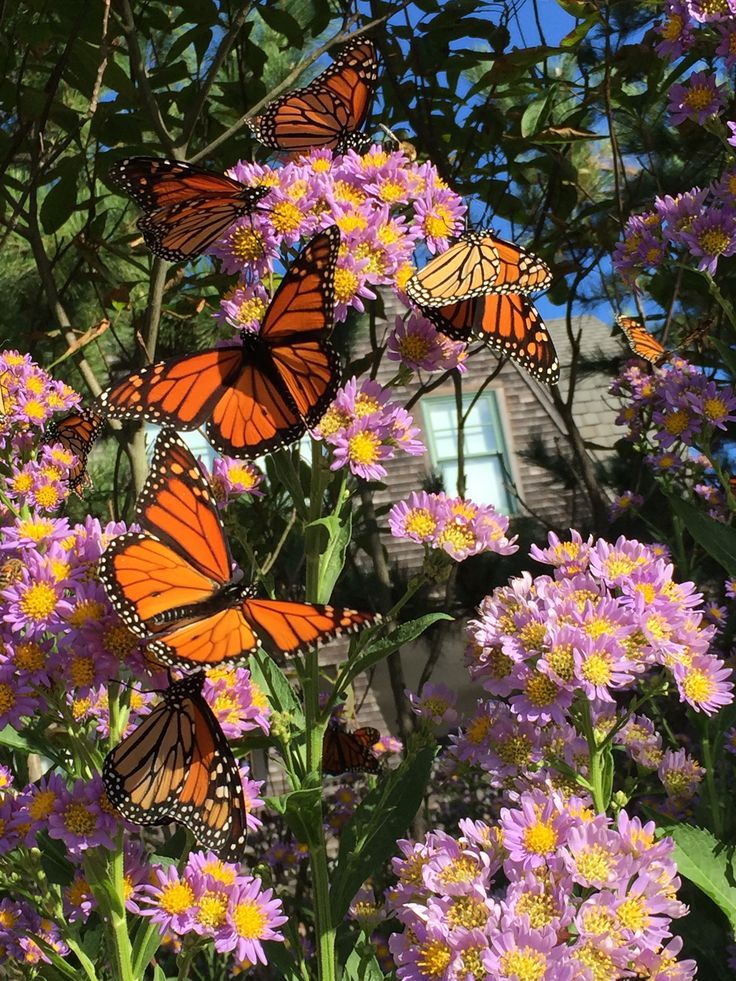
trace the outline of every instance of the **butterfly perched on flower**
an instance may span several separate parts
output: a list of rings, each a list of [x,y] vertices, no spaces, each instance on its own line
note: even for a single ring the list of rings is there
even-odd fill
[[[518,246],[499,238],[488,229],[467,232],[446,250],[436,256],[408,280],[405,289],[408,296],[420,307],[440,307],[490,293],[516,293],[527,294],[544,289],[551,283],[551,271],[542,260]]]
[[[381,739],[380,731],[370,727],[363,727],[351,731],[333,717],[326,728],[323,743],[323,757],[322,770],[325,775],[338,775],[348,772],[356,772],[377,773],[381,764],[370,748]]]
[[[622,331],[632,351],[638,356],[643,358],[653,365],[657,365],[668,357],[668,352],[660,342],[646,329],[638,318],[622,315],[616,316],[616,322]]]
[[[261,113],[247,120],[247,124],[259,141],[270,148],[295,153],[304,153],[314,148],[327,148],[341,155],[351,148],[362,151],[370,142],[360,131],[369,112],[377,79],[377,62],[375,48],[370,40],[358,39],[345,48],[328,68],[312,80],[306,87],[293,90],[267,105]]]
[[[241,216],[252,213],[261,199],[270,192],[268,187],[248,187],[227,176],[182,162],[161,158],[139,156],[125,158],[114,165],[108,175],[111,182],[131,197],[145,212],[137,223],[149,249],[159,257],[172,261],[190,259],[207,250]]]
[[[205,426],[206,437],[219,452],[249,460],[300,439],[308,429],[316,425],[333,399],[340,382],[340,361],[329,341],[334,315],[334,276],[340,238],[339,230],[333,226],[313,237],[287,271],[264,316],[260,332],[242,331],[240,345],[216,348],[152,364],[114,384],[97,399],[98,409],[113,418],[145,420],[185,431]]]
[[[187,447],[174,431],[164,429],[156,441],[149,475],[138,499],[134,519],[142,530],[114,538],[99,560],[99,576],[114,607],[131,631],[147,643],[149,652],[159,663],[186,670],[241,660],[261,649],[280,663],[317,645],[377,620],[376,615],[322,605],[257,598],[255,586],[242,582],[242,573],[234,567],[211,487]]]
[[[104,418],[88,407],[83,407],[70,413],[60,420],[49,425],[46,429],[41,441],[45,445],[61,444],[65,451],[72,452],[77,459],[68,476],[68,483],[75,493],[80,494],[84,485],[91,482],[86,470],[88,455],[104,424]]]
[[[550,385],[559,382],[560,368],[555,348],[544,322],[531,301],[520,293],[492,294],[464,300],[446,306],[421,308],[423,313],[439,331],[457,340],[467,341],[473,338],[483,341],[518,364],[537,379]]]
[[[103,764],[103,780],[109,800],[127,820],[140,825],[159,825],[175,821],[190,829],[201,846],[217,853],[223,860],[240,862],[246,840],[246,808],[239,769],[226,738],[202,694],[205,672],[199,671],[171,684],[162,693],[162,701],[106,757]]]

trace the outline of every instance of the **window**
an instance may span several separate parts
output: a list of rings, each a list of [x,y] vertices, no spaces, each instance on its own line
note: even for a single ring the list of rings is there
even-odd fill
[[[492,504],[503,513],[510,514],[514,509],[503,475],[511,472],[495,394],[487,391],[479,397],[470,411],[464,429],[466,496],[477,503]],[[422,399],[422,408],[432,464],[442,475],[445,489],[448,494],[456,494],[458,470],[457,461],[458,436],[455,397]],[[466,412],[473,399],[473,393],[463,396],[463,407]]]

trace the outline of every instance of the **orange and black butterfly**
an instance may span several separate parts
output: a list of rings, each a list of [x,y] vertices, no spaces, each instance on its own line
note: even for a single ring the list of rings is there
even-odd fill
[[[140,156],[123,159],[112,167],[109,173],[110,181],[131,197],[145,212],[138,222],[147,246],[154,254],[171,261],[188,259],[199,255],[223,235],[238,218],[253,212],[259,202],[270,190],[265,187],[248,187],[227,176],[181,162],[160,158]]]
[[[323,773],[327,775],[338,775],[348,772],[358,772],[377,773],[380,768],[380,762],[370,748],[381,739],[380,731],[370,727],[364,727],[350,731],[335,719],[331,719],[325,732],[323,743]]]
[[[103,765],[103,780],[109,800],[127,820],[140,825],[158,825],[175,821],[189,828],[202,846],[211,849],[226,861],[241,861],[246,839],[246,808],[238,765],[220,726],[202,694],[204,672],[200,671],[171,684],[162,694],[162,700],[125,739],[106,756]]]
[[[296,89],[267,105],[263,112],[246,122],[259,142],[274,149],[304,154],[314,148],[326,148],[340,154],[351,148],[361,151],[371,142],[360,131],[369,112],[377,78],[377,63],[374,45],[368,39],[360,39],[346,47],[329,67],[304,88]]]
[[[148,643],[148,651],[159,663],[183,669],[199,668],[237,661],[261,649],[279,662],[377,619],[375,615],[321,605],[256,598],[254,586],[243,583],[241,571],[234,567],[211,488],[187,447],[173,431],[164,430],[157,439],[148,478],[138,500],[134,519],[142,529],[113,539],[99,561],[99,576],[117,612],[133,633]]]
[[[643,325],[640,319],[622,315],[616,316],[616,322],[624,334],[631,349],[636,355],[655,365],[666,359],[669,353],[664,347]]]
[[[265,314],[259,334],[243,331],[241,345],[217,348],[156,363],[124,378],[101,395],[96,405],[110,417],[129,419],[141,418],[180,430],[192,430],[204,425],[208,439],[218,451],[240,458],[251,459],[297,440],[318,423],[336,393],[340,379],[340,362],[328,339],[334,320],[334,275],[340,236],[334,225],[311,239],[287,272]]]
[[[100,433],[104,419],[87,406],[70,413],[62,419],[48,426],[41,441],[43,444],[52,445],[58,443],[66,450],[74,454],[77,459],[67,478],[71,489],[79,495],[83,486],[91,482],[86,470],[87,459],[92,446]]]
[[[405,290],[408,296],[421,307],[438,307],[490,293],[515,293],[528,294],[546,288],[551,281],[551,271],[542,260],[514,244],[497,237],[489,230],[467,232],[445,251],[436,256],[408,280]]]
[[[543,320],[531,301],[523,295],[515,293],[495,294],[462,301],[447,306],[435,308],[426,307],[421,310],[438,330],[455,339],[466,341],[473,338],[483,341],[518,364],[541,382],[552,385],[559,381],[560,371],[556,350]]]

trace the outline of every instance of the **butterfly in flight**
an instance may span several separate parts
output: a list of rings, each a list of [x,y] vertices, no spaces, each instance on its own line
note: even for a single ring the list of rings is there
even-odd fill
[[[65,450],[74,454],[77,459],[68,476],[67,480],[72,490],[79,495],[85,483],[91,483],[86,467],[89,453],[103,426],[104,418],[87,407],[82,407],[47,427],[41,442],[46,445],[61,444]]]
[[[356,772],[377,773],[381,767],[379,761],[370,748],[381,739],[380,731],[370,727],[363,727],[350,731],[333,717],[326,728],[323,743],[323,757],[322,770],[325,775],[339,775],[346,772]]]
[[[248,125],[257,139],[269,148],[296,153],[305,153],[314,148],[328,148],[341,155],[351,148],[362,152],[371,141],[360,132],[370,108],[377,79],[377,61],[374,45],[368,39],[359,39],[344,49],[330,66],[305,87],[293,90],[267,105],[262,113],[247,120]]]
[[[204,425],[208,439],[219,452],[249,460],[300,439],[308,429],[316,425],[334,397],[340,381],[340,361],[329,340],[334,314],[334,275],[340,237],[336,225],[314,236],[286,273],[267,310],[259,333],[241,332],[242,345],[217,348],[152,364],[116,383],[98,398],[98,408],[111,418],[142,419],[181,430],[192,430]]]
[[[227,176],[188,164],[162,158],[140,156],[125,158],[114,165],[109,172],[111,182],[131,197],[145,212],[137,223],[148,247],[155,255],[170,261],[186,260],[197,256],[209,248],[241,216],[251,214],[261,199],[270,192],[268,187],[248,187]]]
[[[616,316],[616,322],[622,331],[633,353],[654,365],[658,365],[668,357],[669,353],[664,347],[643,325],[639,319],[622,315]]]
[[[405,289],[408,296],[420,307],[438,307],[490,293],[517,293],[526,294],[545,289],[551,281],[551,271],[542,260],[514,244],[499,238],[489,230],[467,232],[445,251],[436,256],[408,280]]]
[[[175,821],[190,829],[201,846],[214,850],[223,860],[240,862],[246,839],[246,808],[238,765],[218,722],[202,694],[205,672],[199,671],[171,684],[162,694],[162,700],[141,723],[106,756],[103,765],[103,780],[109,800],[127,820],[140,825],[159,825]]]
[[[559,382],[560,370],[556,350],[542,318],[530,300],[521,294],[515,293],[495,294],[465,300],[441,307],[423,307],[422,312],[439,331],[457,340],[467,341],[472,338],[481,340],[519,365],[537,379],[549,385]]]
[[[142,530],[114,538],[99,560],[99,576],[115,609],[132,632],[148,643],[148,651],[159,663],[187,670],[237,661],[262,649],[282,665],[286,656],[298,655],[313,646],[378,620],[376,615],[322,605],[256,598],[254,586],[243,583],[241,571],[235,570],[211,488],[186,445],[173,431],[165,430],[157,438],[148,478],[138,499],[134,519]]]

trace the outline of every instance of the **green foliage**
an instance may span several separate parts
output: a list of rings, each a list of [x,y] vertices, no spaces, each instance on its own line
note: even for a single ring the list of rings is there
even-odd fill
[[[719,907],[729,921],[732,930],[736,930],[736,866],[733,846],[721,842],[708,830],[683,823],[661,828],[663,832],[671,836],[677,844],[673,856],[680,874],[688,878]]]

